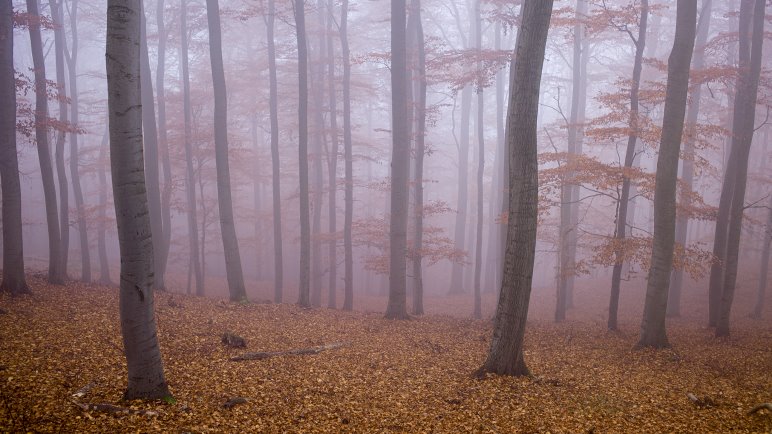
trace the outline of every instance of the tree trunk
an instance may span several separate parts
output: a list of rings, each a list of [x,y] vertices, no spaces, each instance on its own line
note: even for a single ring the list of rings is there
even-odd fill
[[[98,243],[97,241],[100,267],[100,274],[99,283],[106,285],[112,285],[112,281],[110,275],[109,263],[107,255],[106,242],[107,212],[108,200],[107,193],[106,164],[108,163],[107,148],[109,145],[109,128],[106,122],[103,136],[99,151],[98,177],[99,183],[99,204]]]
[[[45,61],[43,53],[37,0],[26,0],[27,11],[31,18],[28,26],[29,30],[34,71],[36,101],[35,106],[35,135],[41,172],[44,194],[48,232],[49,260],[48,282],[54,284],[63,284],[66,276],[66,270],[62,268],[60,234],[55,186],[49,146],[47,126],[48,106],[46,87]]]
[[[120,305],[121,328],[128,370],[128,384],[123,399],[159,399],[170,395],[164,377],[160,349],[158,345],[154,315],[153,272],[153,249],[145,184],[142,142],[142,112],[140,84],[140,29],[142,10],[138,0],[108,0],[107,11],[106,65],[108,88],[111,163],[114,199],[121,256]]]
[[[311,229],[311,304],[315,307],[321,307],[322,284],[324,272],[322,268],[322,230],[321,225],[324,179],[322,164],[322,154],[326,144],[325,126],[323,113],[324,105],[324,69],[326,45],[324,37],[319,36],[317,49],[316,53],[312,52],[312,61],[310,65],[311,77],[310,85],[313,101],[313,125],[314,131],[311,142],[312,149],[311,154],[312,158],[311,175],[313,182],[311,193],[311,210],[312,214]],[[321,34],[324,28],[323,0],[317,0],[317,11],[318,27],[316,31]]]
[[[163,175],[163,184],[161,192],[161,206],[163,237],[161,246],[163,250],[158,253],[159,257],[158,261],[163,280],[167,269],[171,240],[171,198],[173,186],[166,120],[165,89],[165,55],[167,39],[167,33],[164,20],[164,0],[158,0],[156,14],[159,41],[158,46],[156,76],[156,98],[158,114],[158,149],[160,153]],[[165,281],[162,280],[163,285],[165,288]]]
[[[422,262],[423,234],[424,182],[423,175],[425,154],[427,82],[426,78],[425,43],[421,15],[421,5],[420,0],[411,0],[411,14],[415,14],[413,21],[417,62],[413,82],[416,113],[416,118],[414,174],[415,181],[414,188],[414,208],[415,212],[414,231],[414,253],[412,261],[413,296],[412,311],[414,315],[424,315],[423,298],[423,285]]]
[[[67,270],[69,246],[69,186],[66,173],[65,158],[65,141],[67,133],[63,131],[57,131],[55,150],[55,160],[59,191],[59,222],[61,241],[61,255],[62,269]],[[64,33],[64,18],[62,8],[62,3],[58,3],[54,0],[49,0],[53,20],[58,25],[54,28],[57,86],[60,94],[59,103],[59,121],[64,125],[69,124],[69,114],[67,106],[65,85],[66,86],[64,59],[65,38]]]
[[[462,90],[461,101],[461,120],[459,146],[458,175],[457,206],[457,211],[455,219],[454,244],[454,248],[458,250],[464,250],[465,246],[467,212],[468,202],[467,194],[468,174],[469,133],[471,113],[472,93],[472,89],[469,85]],[[463,283],[463,265],[455,262],[452,264],[450,294],[460,294],[466,292]]]
[[[246,295],[239,249],[234,222],[228,154],[227,121],[227,98],[225,77],[223,64],[220,20],[218,0],[206,0],[209,35],[210,56],[214,93],[214,127],[219,215],[221,234],[223,245],[229,293],[231,301],[240,301],[246,299]]]
[[[158,142],[158,133],[155,112],[155,108],[146,32],[146,20],[143,8],[142,15],[141,32],[142,36],[141,45],[141,95],[143,108],[142,112],[143,118],[144,151],[147,155],[145,169],[148,192],[149,209],[153,243],[156,254],[154,257],[155,289],[164,290],[164,271],[162,265],[164,231],[161,212],[161,203]]]
[[[283,296],[283,254],[281,210],[280,169],[279,145],[278,104],[277,87],[276,54],[274,36],[275,8],[275,0],[269,0],[268,13],[266,19],[269,68],[271,145],[272,173],[273,230],[274,254],[274,303],[281,303]]]
[[[310,294],[310,232],[308,162],[308,124],[307,119],[308,111],[307,48],[305,22],[305,0],[297,0],[293,3],[295,8],[296,34],[298,54],[298,72],[299,94],[298,110],[299,124],[298,130],[299,148],[300,218],[301,230],[299,292],[298,304],[303,307],[311,307]]]
[[[743,0],[741,4],[740,17],[740,35],[739,44],[740,62],[736,97],[735,101],[732,137],[732,153],[737,155],[735,161],[736,177],[733,188],[729,222],[727,234],[726,260],[724,264],[724,279],[716,328],[716,337],[724,337],[729,335],[729,324],[731,308],[733,302],[738,270],[738,261],[747,182],[749,156],[754,130],[755,114],[762,59],[762,45],[764,37],[765,0]],[[752,28],[751,41],[747,37],[747,31]]]
[[[484,163],[485,159],[484,140],[484,94],[482,81],[477,84],[477,120],[476,124],[478,147],[477,190],[477,209],[476,236],[474,282],[474,304],[473,317],[477,319],[482,318],[481,307],[481,284],[484,210],[483,211],[484,195]],[[475,16],[474,20],[475,36],[476,40],[475,45],[479,55],[482,49],[482,35],[481,0],[477,0],[475,4]],[[482,77],[482,63],[478,60],[477,67],[478,77]]]
[[[640,339],[636,346],[660,348],[669,346],[665,328],[668,284],[672,266],[675,233],[677,172],[681,140],[683,132],[689,81],[689,72],[695,38],[697,7],[697,0],[678,0],[676,29],[673,48],[668,61],[668,77],[662,131],[657,165],[654,204],[654,227],[651,265],[648,275],[647,287]]]
[[[389,297],[385,316],[389,319],[408,319],[406,301],[406,276],[407,222],[408,218],[409,186],[410,141],[408,136],[407,99],[407,91],[406,9],[405,0],[391,0],[391,65],[392,115],[392,150],[389,241]]]
[[[187,214],[189,253],[191,260],[197,296],[204,296],[203,274],[199,247],[196,194],[196,181],[193,163],[192,126],[188,56],[187,1],[181,0],[181,16],[180,20],[181,32],[181,50],[180,59],[182,74],[184,121],[184,135],[186,167],[186,179]]]
[[[684,143],[681,178],[686,187],[682,200],[684,207],[691,206],[690,195],[694,179],[695,137],[694,130],[700,110],[701,84],[698,84],[692,93],[691,102],[688,108],[686,118],[687,137]],[[712,0],[703,0],[698,24],[695,44],[696,48],[693,56],[692,69],[698,71],[704,68],[705,45],[708,37],[712,7]],[[672,274],[668,296],[667,317],[679,317],[684,273],[683,269],[675,269]],[[685,213],[677,214],[675,239],[676,245],[687,246],[687,239],[689,218]]]
[[[631,183],[629,177],[623,176],[621,196],[617,206],[617,216],[614,240],[615,246],[615,262],[612,273],[611,292],[609,306],[609,316],[607,325],[609,330],[617,330],[617,319],[622,271],[625,253],[624,242],[627,231],[628,207],[630,198]],[[642,0],[638,36],[634,41],[636,50],[630,94],[630,113],[628,125],[630,129],[624,163],[624,168],[632,168],[636,155],[636,146],[638,135],[639,89],[641,80],[643,53],[645,48],[647,23],[649,10],[648,5],[648,0]]]
[[[25,278],[22,231],[22,202],[16,143],[16,93],[13,56],[13,8],[11,0],[0,0],[0,184],[2,188],[2,222],[3,268],[0,292],[7,291],[13,296],[31,292]]]
[[[541,78],[546,42],[553,4],[553,0],[525,0],[521,9],[522,23],[519,27],[515,52],[516,63],[510,87],[509,106],[506,128],[509,166],[509,214],[502,286],[494,321],[493,337],[488,355],[477,375],[489,372],[504,375],[528,375],[529,371],[524,360],[523,343],[531,289],[535,254],[538,208],[537,116],[538,112]]]
[[[767,281],[769,269],[770,252],[770,248],[772,244],[772,195],[768,202],[768,216],[763,244],[759,277],[759,282],[757,294],[757,298],[751,317],[757,319],[761,318],[765,300],[765,294],[767,287]]]
[[[351,74],[350,54],[347,30],[348,6],[348,0],[343,0],[341,8],[341,18],[340,33],[343,64],[343,122],[345,165],[345,198],[344,227],[344,297],[343,310],[353,310],[353,260],[352,237],[353,207],[353,158],[351,124],[351,98],[350,94]]]
[[[334,309],[337,304],[337,221],[337,162],[339,145],[337,123],[337,113],[335,79],[335,54],[333,40],[334,0],[329,0],[328,4],[327,35],[328,75],[329,89],[329,100],[331,147],[328,153],[328,183],[329,187],[328,206],[328,221],[330,237],[329,246],[329,270],[328,307]]]

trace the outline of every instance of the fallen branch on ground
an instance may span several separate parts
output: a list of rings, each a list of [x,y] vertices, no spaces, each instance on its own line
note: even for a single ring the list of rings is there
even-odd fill
[[[231,361],[261,360],[273,357],[288,355],[306,355],[317,354],[323,351],[335,349],[350,345],[350,342],[339,342],[330,344],[314,347],[283,351],[267,352],[259,352],[245,353],[241,355],[230,358]]]
[[[772,412],[772,403],[763,403],[756,406],[748,412],[748,415],[751,415],[763,409],[767,409],[770,412]]]
[[[158,416],[158,412],[150,410],[134,409],[126,407],[115,406],[115,405],[104,403],[91,404],[85,403],[81,403],[73,399],[71,402],[84,411],[90,411],[106,413],[113,415],[133,415],[133,414],[151,417]]]
[[[91,382],[86,385],[78,390],[74,393],[72,395],[73,398],[81,398],[85,396],[87,392],[91,390],[94,386],[95,388],[95,382]]]

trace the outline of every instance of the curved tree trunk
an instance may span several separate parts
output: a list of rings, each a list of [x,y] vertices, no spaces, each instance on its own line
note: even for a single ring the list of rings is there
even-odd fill
[[[269,66],[271,145],[272,173],[273,228],[274,254],[274,303],[281,303],[283,296],[283,255],[281,211],[280,169],[279,148],[278,101],[276,62],[276,54],[274,36],[275,8],[275,0],[269,0],[268,15],[266,19]]]
[[[35,109],[35,136],[43,185],[48,233],[49,261],[48,282],[54,284],[64,284],[67,271],[62,268],[60,234],[56,195],[47,128],[48,106],[46,87],[45,61],[43,55],[39,16],[37,0],[26,0],[27,12],[32,17],[28,26],[33,60],[36,96]]]
[[[228,154],[227,125],[227,98],[225,77],[223,64],[220,20],[218,0],[207,0],[207,18],[208,22],[210,55],[214,92],[214,120],[215,154],[217,174],[217,185],[220,226],[224,252],[229,293],[231,301],[238,301],[246,299],[246,295],[239,249],[234,222]]]
[[[607,325],[609,330],[617,330],[617,319],[622,271],[625,260],[624,240],[626,237],[631,185],[630,179],[625,176],[623,179],[621,195],[617,207],[616,225],[614,238],[615,248],[615,262],[612,273],[611,292],[609,306],[609,316]],[[639,89],[641,80],[643,53],[645,48],[647,23],[649,10],[648,5],[648,0],[642,0],[639,27],[637,38],[633,41],[636,47],[636,52],[633,70],[632,85],[630,93],[630,113],[628,125],[630,129],[624,163],[624,168],[632,168],[636,154],[636,146],[638,134]]]
[[[678,165],[688,92],[690,66],[695,39],[697,7],[697,0],[678,0],[676,29],[673,48],[668,61],[668,77],[659,154],[657,164],[654,204],[654,229],[651,265],[648,275],[647,287],[640,339],[636,346],[660,348],[669,346],[665,326],[668,285],[671,272],[675,234],[676,202],[676,189]]]
[[[308,94],[307,65],[308,61],[305,22],[305,0],[298,0],[294,2],[295,10],[296,34],[298,54],[298,67],[299,101],[298,106],[299,128],[298,132],[299,144],[299,174],[300,206],[300,226],[301,231],[300,242],[299,293],[298,304],[303,307],[311,307],[310,292],[310,230],[308,168],[308,126],[307,122],[308,108]]]
[[[0,184],[2,188],[2,222],[3,268],[0,292],[7,291],[13,296],[31,292],[25,278],[22,231],[22,202],[16,143],[16,94],[13,57],[13,8],[11,0],[0,0]]]
[[[153,271],[153,249],[145,184],[142,142],[142,109],[140,91],[140,25],[142,14],[139,0],[108,0],[107,13],[107,43],[106,48],[111,161],[113,191],[121,256],[120,305],[121,328],[128,370],[128,384],[123,399],[159,399],[170,395],[165,381],[154,316]]]
[[[347,30],[348,6],[348,0],[343,0],[341,8],[341,18],[340,33],[343,63],[343,122],[345,165],[345,193],[344,232],[344,297],[343,310],[353,310],[353,260],[352,237],[353,209],[353,157],[351,127],[351,98],[350,94],[351,74],[350,54]]]

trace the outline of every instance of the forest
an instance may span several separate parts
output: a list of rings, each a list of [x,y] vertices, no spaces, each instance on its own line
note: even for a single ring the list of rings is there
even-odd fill
[[[0,252],[0,432],[224,432],[483,433],[772,432],[772,308],[767,296],[772,235],[772,26],[771,0],[0,0]]]

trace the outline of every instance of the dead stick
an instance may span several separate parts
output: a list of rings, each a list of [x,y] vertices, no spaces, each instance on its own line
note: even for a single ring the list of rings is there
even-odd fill
[[[330,344],[314,347],[283,351],[267,352],[259,352],[245,353],[241,355],[233,357],[229,360],[234,361],[261,360],[273,357],[288,355],[304,355],[317,354],[323,351],[335,349],[350,345],[350,342],[339,342]]]

